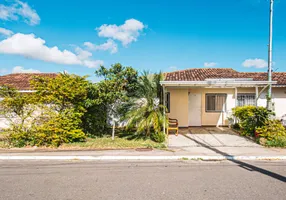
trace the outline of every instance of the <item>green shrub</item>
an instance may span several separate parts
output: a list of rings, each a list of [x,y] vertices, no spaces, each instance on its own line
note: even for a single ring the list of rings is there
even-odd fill
[[[249,106],[244,106],[240,107],[237,107],[233,109],[233,115],[238,119],[240,128],[242,132],[243,135],[254,136],[255,130],[260,127],[264,126],[267,121],[272,117],[270,116],[274,116],[274,113],[270,111],[263,107]]]
[[[286,147],[286,137],[284,136],[277,136],[276,139],[271,141],[267,140],[265,145],[271,147]]]
[[[160,132],[156,133],[152,133],[151,135],[151,139],[156,142],[161,143],[165,142],[166,138],[166,136],[163,132]]]
[[[236,130],[239,130],[240,129],[240,125],[237,123],[236,123],[232,125],[232,128]]]
[[[82,114],[77,112],[73,109],[68,109],[61,113],[58,113],[51,110],[47,110],[40,116],[33,121],[31,126],[24,128],[21,126],[15,126],[11,129],[7,130],[9,132],[8,139],[8,143],[12,146],[18,147],[31,146],[53,146],[57,147],[63,143],[82,142],[85,141],[86,137],[84,133],[80,128],[80,124],[81,122],[80,118]]]
[[[286,131],[284,127],[279,120],[270,120],[266,122],[265,126],[256,129],[256,131],[257,135],[261,138],[265,138],[266,140],[266,141],[265,145],[270,146],[286,146]]]

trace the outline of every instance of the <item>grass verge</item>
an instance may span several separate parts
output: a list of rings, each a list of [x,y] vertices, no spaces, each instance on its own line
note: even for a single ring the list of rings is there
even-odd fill
[[[5,141],[0,141],[0,148],[7,148],[7,145],[3,142]]]
[[[166,148],[166,145],[162,143],[157,143],[149,139],[136,139],[130,140],[123,138],[116,137],[114,141],[109,137],[104,137],[102,138],[88,138],[86,142],[74,143],[63,144],[58,148],[61,149],[116,149],[137,148],[160,148],[158,149]]]

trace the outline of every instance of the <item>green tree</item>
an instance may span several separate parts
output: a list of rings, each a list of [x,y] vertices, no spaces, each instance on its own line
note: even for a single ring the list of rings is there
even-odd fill
[[[10,126],[10,130],[15,131],[25,131],[29,129],[29,123],[27,122],[31,122],[33,115],[36,112],[37,108],[32,94],[26,93],[20,93],[15,89],[8,86],[1,86],[0,89],[0,95],[2,99],[0,102],[1,112],[1,113],[9,122]]]
[[[86,76],[82,77],[73,74],[61,73],[54,78],[41,77],[41,76],[36,77],[30,82],[36,92],[35,91],[35,95],[38,101],[45,104],[49,104],[54,109],[59,112],[64,112],[64,110],[69,108],[73,108],[77,111],[81,112],[85,112],[85,107],[84,105],[87,98],[88,91],[87,89],[90,85],[89,81],[86,80]]]
[[[10,127],[5,131],[9,134],[8,139],[9,145],[20,147],[29,145],[32,146],[36,145],[37,146],[43,145],[48,146],[58,146],[62,143],[84,141],[86,136],[82,130],[82,123],[81,119],[86,110],[84,106],[84,102],[87,97],[87,89],[89,82],[83,77],[65,74],[60,74],[55,78],[34,77],[31,83],[35,92],[31,93],[20,93],[13,89],[5,87],[1,87],[1,96],[5,98],[1,102],[2,111],[7,115],[6,119],[10,120]]]
[[[135,98],[132,99],[132,103],[125,117],[124,117],[127,122],[127,128],[136,128],[136,132],[140,134],[144,133],[146,136],[150,136],[152,131],[155,134],[162,134],[163,126],[166,119],[163,112],[165,108],[161,103],[160,98],[161,100],[161,89],[159,85],[160,78],[162,77],[161,73],[157,74],[149,74],[148,72],[144,72],[142,76],[139,77],[139,86],[136,92]]]
[[[113,121],[112,125],[115,126],[114,122],[115,118],[119,118],[120,112],[120,105],[124,102],[128,101],[129,98],[134,95],[138,85],[137,81],[138,75],[137,71],[131,67],[125,67],[118,63],[117,63],[106,69],[103,65],[94,73],[102,80],[97,83],[94,83],[88,90],[88,97],[85,103],[87,110],[83,118],[84,126],[86,131],[91,134],[98,133],[96,134],[102,135],[110,126],[109,121]]]

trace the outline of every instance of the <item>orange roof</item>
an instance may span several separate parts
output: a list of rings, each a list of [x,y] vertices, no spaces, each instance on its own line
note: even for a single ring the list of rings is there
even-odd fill
[[[227,68],[193,68],[191,69],[182,70],[171,72],[169,72],[165,74],[165,81],[204,81],[207,79],[216,79],[247,78],[253,78],[254,81],[267,81],[268,77],[266,72],[240,72],[233,70],[235,69]],[[273,76],[272,79],[273,81],[277,81],[277,85],[286,85],[286,72],[273,72]]]
[[[30,90],[32,89],[30,85],[30,79],[31,81],[33,77],[37,76],[44,77],[48,77],[53,78],[57,76],[57,74],[55,73],[13,73],[15,74],[11,74],[0,76],[0,86],[3,85],[7,85],[19,90]]]

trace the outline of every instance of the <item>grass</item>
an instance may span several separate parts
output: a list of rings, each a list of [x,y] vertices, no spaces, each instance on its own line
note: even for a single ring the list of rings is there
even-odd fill
[[[3,142],[5,141],[0,141],[0,148],[7,148],[7,145]]]
[[[5,144],[4,140],[6,137],[7,136],[6,133],[5,133],[1,131],[0,132],[0,148],[7,148],[7,144]]]
[[[269,140],[266,141],[265,145],[269,147],[277,147],[286,148],[286,138],[285,136],[282,136],[278,137],[275,139],[271,141]]]
[[[162,143],[157,143],[149,139],[138,139],[128,140],[130,139],[116,137],[114,141],[109,137],[104,137],[102,138],[88,138],[86,142],[74,143],[63,144],[58,148],[61,149],[116,149],[137,148],[166,148],[166,145]]]

